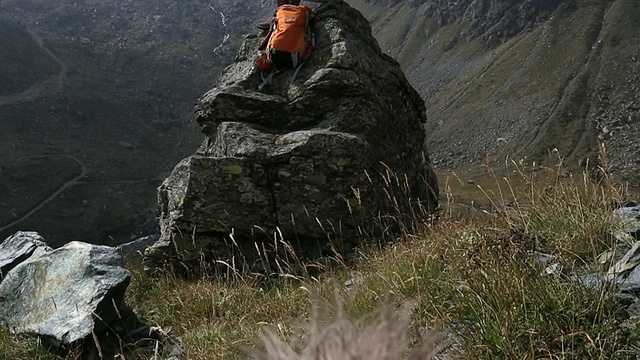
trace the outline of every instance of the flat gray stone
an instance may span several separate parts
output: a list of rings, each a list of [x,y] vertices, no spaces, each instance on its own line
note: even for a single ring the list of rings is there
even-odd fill
[[[619,208],[614,210],[614,214],[620,217],[627,219],[636,219],[640,220],[640,205],[635,205],[637,206],[630,206]]]
[[[13,268],[20,263],[28,258],[39,248],[51,250],[46,244],[41,236],[36,232],[26,232],[20,231],[5,239],[0,245],[0,279]]]
[[[77,242],[72,242],[55,250],[39,251],[9,271],[0,285],[0,326],[6,326],[13,332],[38,336],[55,345],[72,343],[90,336],[94,330],[97,334],[117,319],[117,313],[114,308],[120,309],[123,304],[124,293],[130,279],[130,273],[123,265],[122,257],[117,249],[110,247]]]
[[[618,287],[619,291],[632,293],[636,294],[640,293],[640,267],[635,267],[629,274],[627,277],[619,281],[619,285]]]

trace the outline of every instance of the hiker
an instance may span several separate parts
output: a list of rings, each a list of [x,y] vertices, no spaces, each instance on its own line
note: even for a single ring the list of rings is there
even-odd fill
[[[301,64],[308,59],[313,50],[314,42],[311,21],[312,11],[307,5],[300,5],[300,0],[277,0],[278,7],[270,24],[269,30],[257,49],[263,54],[256,61],[256,67],[263,72],[271,72],[261,85],[260,89],[270,82],[272,75],[288,69],[298,69]]]

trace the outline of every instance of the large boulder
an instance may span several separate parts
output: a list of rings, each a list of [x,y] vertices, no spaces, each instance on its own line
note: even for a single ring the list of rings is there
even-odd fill
[[[206,137],[197,153],[181,161],[159,188],[161,238],[145,252],[147,264],[189,262],[203,257],[228,260],[238,248],[245,259],[255,248],[255,241],[287,241],[307,256],[319,256],[333,248],[351,247],[361,236],[377,236],[398,225],[409,226],[418,217],[426,214],[437,206],[438,184],[427,153],[423,124],[426,120],[424,101],[408,82],[396,61],[382,53],[366,19],[357,11],[344,2],[330,2],[315,8],[316,32],[316,47],[312,57],[297,73],[291,71],[275,75],[272,82],[260,91],[261,77],[251,70],[260,36],[247,36],[234,63],[226,69],[218,85],[205,94],[196,104],[196,119]]]
[[[60,248],[54,250],[41,243],[42,239],[37,233],[19,233],[5,240],[0,247],[3,253],[23,254],[13,257],[21,261],[14,261],[11,268],[3,277],[0,286],[0,327],[7,327],[13,332],[35,335],[54,345],[69,344],[103,332],[114,325],[124,306],[124,293],[130,279],[130,272],[124,268],[122,257],[117,249],[110,247],[77,242],[71,242]],[[31,256],[25,259],[24,255],[30,252]]]

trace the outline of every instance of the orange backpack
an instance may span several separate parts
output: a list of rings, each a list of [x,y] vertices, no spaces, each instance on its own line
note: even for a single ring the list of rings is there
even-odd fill
[[[265,50],[265,54],[260,57],[256,60],[256,64],[259,69],[263,71],[272,71],[277,73],[286,69],[294,69],[301,63],[308,58],[313,50],[314,43],[310,19],[313,11],[306,5],[282,5],[277,10],[274,18],[272,22],[270,31],[258,49]]]

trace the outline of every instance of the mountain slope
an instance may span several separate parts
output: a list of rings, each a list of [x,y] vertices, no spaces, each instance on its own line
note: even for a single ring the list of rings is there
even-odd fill
[[[266,5],[256,1],[249,4],[223,0],[174,2],[166,0],[118,1],[90,1],[0,0],[0,45],[3,49],[0,60],[0,239],[20,229],[40,231],[55,246],[75,239],[97,243],[119,243],[134,236],[156,231],[156,187],[177,162],[196,148],[201,140],[199,130],[193,122],[193,105],[198,97],[214,84],[220,71],[231,62],[242,35],[252,30],[256,21],[267,9]]]
[[[485,2],[485,13],[473,10],[483,1],[458,1],[453,9],[438,1],[397,2],[384,5],[371,5],[359,0],[356,5],[372,20],[373,28],[383,48],[400,61],[408,76],[427,103],[429,147],[438,168],[464,167],[479,163],[486,154],[493,161],[502,162],[506,155],[544,162],[549,151],[556,149],[574,167],[589,159],[593,165],[597,160],[598,142],[603,141],[607,147],[614,171],[637,185],[640,148],[635,140],[640,134],[640,109],[638,49],[640,33],[640,2],[632,0],[598,1],[569,0],[560,2],[504,1],[512,7],[492,13]],[[532,21],[519,23],[528,5],[539,6],[529,14]],[[440,12],[450,16],[435,15],[430,9],[440,5]]]
[[[0,54],[0,63],[3,67],[0,73],[0,97],[25,91],[38,83],[47,81],[49,77],[54,76],[59,72],[59,66],[48,58],[47,53],[28,30],[8,19],[0,13],[0,43],[3,44],[3,50]]]

